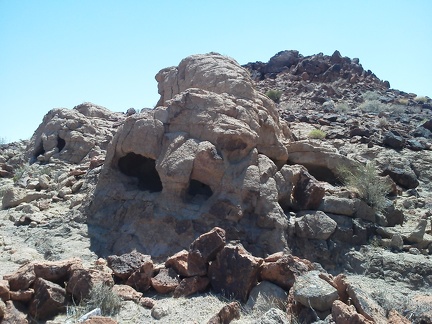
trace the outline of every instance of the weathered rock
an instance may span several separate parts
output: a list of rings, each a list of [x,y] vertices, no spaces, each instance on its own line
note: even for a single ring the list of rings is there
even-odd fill
[[[329,238],[334,232],[336,230],[337,224],[334,220],[321,211],[305,211],[297,214],[295,227],[296,235],[300,237],[312,239],[321,239],[325,240]]]
[[[324,197],[318,209],[326,213],[338,214],[339,215],[353,216],[355,212],[355,200],[344,198],[335,197],[329,196],[331,197]]]
[[[174,291],[179,284],[180,280],[177,273],[171,268],[167,269],[161,269],[159,273],[154,277],[151,280],[152,287],[159,293],[162,294],[166,294]]]
[[[139,304],[144,307],[147,308],[152,309],[156,304],[156,300],[152,298],[148,297],[143,297],[139,300]]]
[[[293,285],[296,277],[305,273],[312,270],[312,263],[305,259],[301,259],[295,256],[291,255],[283,255],[276,259],[265,259],[265,262],[261,266],[260,272],[260,276],[261,280],[266,280],[274,283],[286,290],[289,290]]]
[[[6,301],[10,299],[10,288],[8,280],[0,280],[0,299],[4,301]]]
[[[193,264],[201,262],[205,264],[210,261],[214,260],[217,254],[224,246],[226,242],[226,233],[224,229],[216,227],[207,233],[201,235],[193,242],[191,244],[189,248],[189,262]]]
[[[198,259],[198,264],[192,264],[192,260],[189,259],[189,252],[186,250],[182,250],[167,259],[165,263],[165,268],[172,268],[180,275],[184,277],[192,277],[198,275],[207,275],[207,264],[200,259]]]
[[[74,299],[78,301],[88,297],[93,287],[98,284],[103,284],[109,286],[113,286],[114,282],[111,272],[95,269],[88,269],[78,266],[70,268],[70,273],[69,280],[67,283],[66,289],[68,293],[73,295]]]
[[[432,297],[427,295],[420,295],[420,294],[413,297],[408,303],[406,307],[406,312],[410,319],[415,323],[432,323]]]
[[[25,290],[31,286],[35,280],[36,276],[34,270],[34,263],[29,263],[20,267],[15,273],[8,275],[2,277],[9,282],[10,290],[16,291],[21,290]]]
[[[216,260],[211,263],[208,275],[212,287],[217,293],[221,293],[227,296],[246,301],[251,290],[257,283],[258,280],[259,268],[263,260],[256,258],[251,255],[240,245],[226,245],[217,255]]]
[[[394,310],[390,310],[388,316],[388,324],[408,324],[413,323],[405,317],[400,314],[395,310],[393,309]]]
[[[342,324],[371,324],[375,322],[367,319],[362,315],[358,313],[353,305],[349,306],[342,302],[343,301],[335,300],[332,306],[332,317],[335,323]]]
[[[250,293],[249,298],[245,306],[248,310],[262,312],[266,312],[273,308],[285,309],[285,307],[288,295],[286,291],[278,286],[268,281],[261,281],[257,286],[253,287]]]
[[[34,290],[30,288],[26,290],[12,291],[10,291],[10,299],[14,301],[27,302],[28,302],[32,299],[34,295]]]
[[[240,317],[240,304],[237,302],[231,302],[223,307],[220,311],[207,322],[207,324],[229,324],[232,320],[241,318]]]
[[[316,310],[323,311],[330,310],[334,301],[338,299],[338,294],[337,289],[332,286],[328,283],[319,277],[319,272],[315,271],[311,271],[298,277],[297,277],[293,286],[293,291],[295,300],[300,303],[307,307],[310,307]]]
[[[300,176],[299,180],[294,189],[293,195],[295,202],[295,208],[302,210],[317,209],[320,204],[323,197],[325,193],[325,189],[323,185],[307,172],[302,172]]]
[[[403,239],[401,234],[397,233],[392,236],[390,244],[390,247],[396,250],[401,251],[403,247]]]
[[[143,295],[141,292],[137,292],[135,289],[130,286],[126,285],[114,285],[112,289],[112,292],[119,296],[122,299],[127,301],[130,300],[135,302],[138,303]]]
[[[403,137],[392,131],[390,131],[386,133],[385,132],[383,140],[383,144],[395,149],[402,149],[405,145],[405,141]]]
[[[25,314],[26,308],[24,305],[18,302],[10,301],[6,301],[5,304],[6,304],[6,308],[4,316],[1,322],[3,324],[14,324],[19,323],[26,324],[30,322],[27,319],[27,315]]]
[[[170,314],[171,310],[170,308],[164,305],[156,305],[152,308],[151,312],[151,316],[157,320],[159,320],[164,317]]]
[[[84,320],[84,324],[116,324],[119,323],[115,320],[109,317],[99,316],[93,316],[85,321]]]
[[[407,168],[400,168],[389,166],[383,171],[383,175],[388,175],[399,185],[408,189],[416,188],[419,184],[417,177],[411,168],[405,167]]]
[[[194,277],[190,277],[182,279],[179,284],[175,289],[173,295],[175,297],[188,296],[199,292],[203,292],[207,288],[210,283],[209,277],[205,277],[195,276]]]
[[[120,256],[112,255],[107,258],[108,265],[113,271],[114,275],[121,279],[125,280],[129,278],[130,275],[139,269],[143,263],[151,261],[151,256],[144,255],[136,251],[132,251],[132,252],[124,254]]]
[[[29,308],[29,312],[34,318],[41,319],[48,319],[62,311],[64,311],[66,299],[66,290],[60,286],[51,282],[41,278],[37,278],[34,285],[34,297],[31,303]]]
[[[287,324],[292,323],[288,318],[287,314],[282,310],[278,308],[272,308],[267,311],[259,318],[251,323],[256,324],[271,324],[275,323],[282,324]]]
[[[126,282],[126,284],[132,287],[141,292],[147,291],[151,286],[151,278],[153,277],[154,267],[152,260],[151,261],[150,257],[144,260],[139,269],[138,269],[130,275]]]
[[[228,239],[238,239],[255,247],[263,253],[273,253],[286,247],[287,219],[278,199],[285,193],[278,193],[274,177],[288,157],[286,143],[292,138],[286,123],[280,120],[273,102],[261,93],[255,91],[248,72],[231,59],[214,54],[192,56],[183,60],[178,67],[162,70],[157,77],[161,97],[159,107],[129,116],[120,127],[107,153],[106,160],[92,201],[87,212],[89,225],[98,227],[97,234],[93,235],[95,250],[105,254],[108,248],[117,254],[125,253],[130,246],[156,257],[167,256],[187,247],[194,238],[212,228],[234,224],[246,233],[239,237],[237,229],[226,234]],[[305,196],[299,187],[296,197],[301,206],[316,204],[323,188],[309,178],[301,182],[307,193]],[[258,217],[250,217],[252,210]],[[308,198],[303,203],[302,196]]]
[[[78,258],[69,259],[60,261],[56,261],[34,262],[34,272],[36,276],[55,283],[64,284],[64,282],[68,280],[69,271],[72,266],[77,267],[82,267],[82,261]]]
[[[51,196],[50,194],[41,192],[25,190],[17,187],[8,187],[5,191],[3,195],[2,202],[2,208],[7,209],[13,207],[15,207],[24,202],[28,203],[39,199],[50,198]]]
[[[428,223],[426,219],[420,219],[416,227],[410,232],[405,235],[404,235],[407,241],[411,243],[418,243],[422,242],[426,231],[427,223]]]
[[[382,324],[388,323],[385,314],[385,312],[382,307],[375,302],[366,292],[355,286],[349,283],[347,287],[347,292],[353,303],[358,312],[364,316],[367,319],[375,323]]]

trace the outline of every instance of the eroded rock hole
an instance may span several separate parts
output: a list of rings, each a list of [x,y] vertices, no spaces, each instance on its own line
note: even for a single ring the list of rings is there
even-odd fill
[[[66,144],[65,140],[58,136],[57,139],[57,147],[59,152],[61,152],[63,148],[64,148]]]
[[[33,163],[37,161],[37,157],[41,155],[43,155],[45,154],[45,150],[44,150],[42,142],[41,141],[37,147],[34,152],[35,152],[32,159],[31,159],[30,163]]]
[[[158,192],[162,191],[162,183],[160,179],[159,175],[156,169],[156,162],[154,159],[148,158],[138,154],[132,153],[128,153],[127,155],[119,159],[118,166],[120,171],[125,175],[138,178],[138,188],[143,191]]]
[[[213,194],[213,192],[209,186],[197,180],[192,179],[189,184],[189,187],[187,192],[189,200],[193,200],[196,198],[200,197],[205,200],[209,199]]]

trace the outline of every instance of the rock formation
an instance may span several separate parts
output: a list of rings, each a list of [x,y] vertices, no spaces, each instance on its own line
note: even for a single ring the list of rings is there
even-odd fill
[[[161,98],[158,107],[127,118],[119,129],[108,150],[105,164],[88,211],[90,228],[98,227],[94,237],[95,249],[101,253],[113,252],[122,254],[133,248],[155,256],[164,255],[185,248],[190,240],[212,227],[224,225],[227,230],[228,240],[236,239],[259,254],[275,252],[286,248],[286,232],[288,220],[283,208],[294,207],[293,191],[297,185],[312,184],[314,180],[305,169],[287,165],[288,156],[287,145],[292,137],[284,122],[280,120],[273,102],[255,89],[247,71],[242,68],[233,60],[217,54],[191,56],[181,61],[180,66],[161,70],[156,77]],[[306,209],[318,204],[325,191],[319,189],[319,184],[313,184],[311,191],[315,201],[306,199],[307,194],[298,195],[299,208]]]

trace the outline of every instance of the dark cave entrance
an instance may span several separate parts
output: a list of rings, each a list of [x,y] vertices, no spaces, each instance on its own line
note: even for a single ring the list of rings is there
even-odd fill
[[[65,146],[66,144],[65,140],[62,138],[58,136],[57,139],[57,147],[59,152],[61,152]]]
[[[125,175],[138,178],[138,189],[143,191],[158,192],[162,191],[162,183],[160,179],[159,175],[156,169],[156,162],[154,159],[148,158],[138,154],[132,153],[128,153],[127,155],[119,159],[118,164],[119,170]]]
[[[33,157],[32,162],[33,162],[37,161],[37,157],[41,155],[44,155],[45,153],[45,151],[43,147],[43,143],[41,141],[37,146],[37,147],[34,152],[35,152]]]
[[[213,194],[213,192],[209,186],[197,180],[191,179],[193,180],[190,180],[188,189],[187,194],[187,200],[190,202],[196,199],[196,198],[200,198],[204,200],[204,201],[209,199]]]

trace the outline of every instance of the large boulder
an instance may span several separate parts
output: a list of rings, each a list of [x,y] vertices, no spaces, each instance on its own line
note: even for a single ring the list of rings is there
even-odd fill
[[[292,137],[286,123],[280,120],[274,103],[264,95],[256,91],[248,73],[233,60],[217,54],[212,53],[205,55],[194,55],[183,60],[178,67],[162,70],[156,77],[161,98],[158,107],[128,117],[121,126],[108,149],[105,163],[92,200],[87,209],[89,227],[93,248],[102,255],[127,253],[132,249],[154,256],[167,256],[186,248],[193,239],[217,226],[227,229],[226,240],[240,240],[245,247],[256,255],[262,255],[279,251],[287,247],[287,236],[288,219],[281,205],[281,197],[289,197],[295,185],[308,191],[307,200],[303,202],[299,191],[294,195],[302,206],[318,205],[325,190],[306,172],[294,184],[280,174],[279,169],[286,166],[288,155],[286,146]]]

